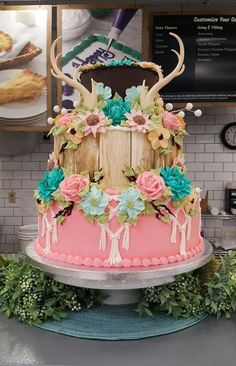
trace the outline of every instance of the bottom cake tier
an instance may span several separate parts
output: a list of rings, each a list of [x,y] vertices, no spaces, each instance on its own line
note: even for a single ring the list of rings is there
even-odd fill
[[[170,224],[158,220],[154,214],[140,217],[136,225],[132,225],[128,223],[120,224],[117,219],[116,210],[117,203],[115,197],[111,197],[110,216],[109,222],[105,224],[95,222],[89,223],[82,212],[75,207],[72,209],[71,213],[62,224],[58,223],[55,217],[59,209],[58,203],[54,203],[54,205],[47,209],[45,213],[39,215],[39,236],[35,242],[35,251],[41,255],[57,261],[90,267],[141,267],[154,266],[183,261],[203,251],[204,247],[204,243],[200,234],[201,228],[201,221],[200,208],[198,207],[198,214],[192,217],[180,208],[169,207],[173,213]]]

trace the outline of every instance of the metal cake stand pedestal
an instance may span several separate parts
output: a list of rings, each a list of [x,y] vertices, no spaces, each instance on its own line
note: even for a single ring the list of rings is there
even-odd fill
[[[51,276],[57,281],[74,286],[90,288],[103,290],[108,296],[106,304],[121,304],[134,303],[137,297],[138,289],[166,284],[174,281],[176,275],[192,271],[203,266],[211,260],[213,248],[210,243],[205,240],[205,247],[204,251],[189,259],[182,262],[164,265],[160,265],[156,267],[128,268],[101,268],[78,266],[71,264],[57,262],[41,256],[34,252],[34,242],[30,243],[26,248],[26,254],[34,265]]]

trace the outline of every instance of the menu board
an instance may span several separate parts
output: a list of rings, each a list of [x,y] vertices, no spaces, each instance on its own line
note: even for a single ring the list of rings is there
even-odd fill
[[[178,50],[178,45],[175,38],[170,36],[170,32],[178,34],[183,41],[185,48],[185,70],[183,74],[172,81],[161,90],[161,94],[168,102],[188,102],[192,101],[207,102],[236,102],[236,16],[228,15],[153,15],[152,42],[152,61],[161,66],[165,75],[171,72],[175,67],[178,61],[176,56],[170,49]]]

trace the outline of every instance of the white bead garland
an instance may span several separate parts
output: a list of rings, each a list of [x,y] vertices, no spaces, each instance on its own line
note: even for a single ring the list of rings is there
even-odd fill
[[[50,117],[47,119],[47,123],[50,125],[52,125],[54,122],[54,118]]]
[[[187,103],[186,106],[186,110],[190,111],[193,107],[193,104],[191,103]]]
[[[73,107],[76,108],[79,106],[79,100],[78,102],[77,100],[73,102]]]
[[[202,111],[200,109],[196,109],[198,110],[194,111],[194,115],[197,117],[200,117],[202,115]]]
[[[68,110],[64,108],[61,109],[61,114],[64,115],[69,112],[68,111]]]
[[[59,105],[55,105],[53,108],[54,112],[59,113],[60,112],[60,108]]]
[[[169,111],[173,110],[173,104],[171,103],[167,103],[166,106],[166,110]]]
[[[179,111],[181,112],[177,112],[179,113],[177,114],[179,117],[184,118],[185,117],[185,113],[183,111]]]

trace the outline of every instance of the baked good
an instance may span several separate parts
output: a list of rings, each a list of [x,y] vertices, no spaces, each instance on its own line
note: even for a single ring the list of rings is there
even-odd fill
[[[11,50],[12,46],[12,39],[10,35],[2,31],[0,31],[0,52],[4,52],[3,51],[7,52]]]
[[[36,99],[41,93],[46,84],[46,78],[38,73],[26,69],[20,71],[11,79],[5,83],[1,85],[0,90],[0,104],[3,104],[11,102],[29,103]]]
[[[79,90],[82,96],[80,102],[75,103],[75,107],[71,112],[64,109],[54,118],[50,118],[51,132],[54,136],[54,152],[50,157],[47,171],[39,183],[35,198],[39,213],[39,236],[34,244],[36,252],[51,259],[80,266],[97,267],[132,267],[155,266],[183,261],[202,251],[204,246],[200,231],[201,222],[199,189],[186,178],[182,147],[182,143],[185,133],[185,123],[181,113],[166,111],[158,92],[161,88],[184,71],[184,49],[181,39],[172,33],[179,43],[178,62],[176,68],[164,78],[160,67],[150,62],[113,61],[105,65],[82,67],[76,70],[73,80],[69,78],[60,71],[53,55],[56,43],[52,45],[51,58],[54,76],[63,80]],[[118,81],[121,97],[115,88]],[[92,85],[89,91],[87,83],[88,79]],[[58,105],[54,110],[59,111]]]

